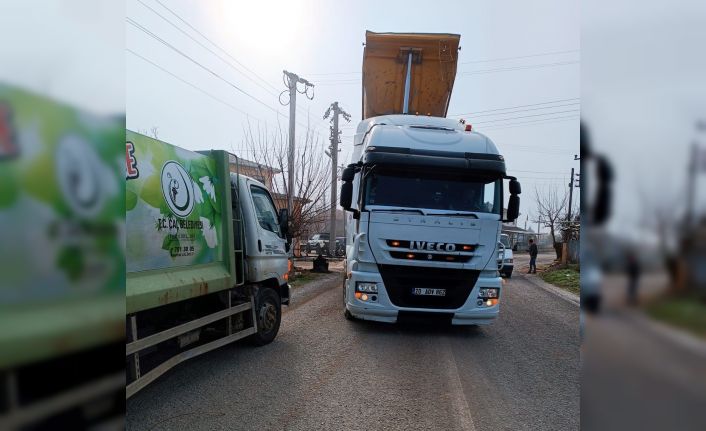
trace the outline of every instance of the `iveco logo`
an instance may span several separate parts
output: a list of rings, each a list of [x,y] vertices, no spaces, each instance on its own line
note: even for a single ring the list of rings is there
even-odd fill
[[[452,252],[456,250],[456,245],[452,243],[435,242],[415,241],[411,241],[410,245],[410,249],[415,250],[431,250]]]
[[[174,161],[168,161],[163,165],[161,175],[161,184],[164,197],[167,204],[173,213],[178,217],[184,218],[192,212],[194,204],[194,197],[193,182],[188,172],[178,163]]]

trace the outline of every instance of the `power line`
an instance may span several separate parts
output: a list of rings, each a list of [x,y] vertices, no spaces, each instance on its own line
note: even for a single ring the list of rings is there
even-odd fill
[[[476,125],[481,124],[494,123],[500,121],[506,121],[518,119],[528,118],[541,116],[567,113],[576,112],[580,112],[580,109],[576,109],[572,110],[569,110],[553,112],[537,114],[522,116],[514,117],[499,119],[488,120],[479,122],[472,122],[470,123]]]
[[[559,117],[548,119],[544,119],[522,122],[510,123],[506,125],[491,125],[478,131],[493,130],[499,130],[512,128],[521,127],[528,125],[539,125],[553,123],[579,120],[581,116],[575,115],[570,115],[572,116]]]
[[[491,113],[492,112],[477,114],[473,114],[474,119],[476,117],[492,116],[510,114],[528,112],[540,110],[552,109],[557,108],[571,106],[580,105],[580,102],[574,102],[572,103],[555,105],[538,107],[518,110],[497,112]]]
[[[286,116],[277,110],[239,87],[233,83],[207,67],[160,37],[145,27],[135,21],[131,17],[126,17],[126,21],[133,26],[181,55],[196,65],[208,72],[212,75],[246,96],[280,116],[287,118]],[[307,126],[297,122],[305,128]]]
[[[581,52],[578,48],[573,50],[569,50],[549,52],[534,54],[519,56],[501,58],[481,60],[476,60],[464,62],[460,62],[459,64],[465,64],[480,63],[502,61],[520,59],[535,57],[562,54],[577,52]]]
[[[138,53],[126,47],[126,51],[130,53],[166,73],[185,84],[195,89],[205,95],[238,112],[256,120],[259,122],[268,123],[266,121],[258,119],[247,112],[207,92],[193,83],[187,81],[173,73],[167,69],[152,61]]]
[[[194,26],[159,0],[154,0],[170,13],[196,33],[231,59],[236,63],[255,77],[260,81],[273,90],[270,90],[259,84],[247,75],[233,66],[232,63],[228,62],[187,33],[146,4],[141,0],[136,0],[158,15],[164,20],[198,44],[228,64],[242,75],[261,88],[266,91],[271,95],[276,97],[279,90],[272,84],[237,59],[225,49],[208,37]]]
[[[576,100],[580,100],[580,98],[572,98],[568,99],[564,99],[531,104],[524,105],[520,105],[509,107],[503,108],[499,108],[484,110],[472,112],[455,114],[449,114],[449,116],[455,116],[470,115],[487,112],[491,112],[512,109],[527,107],[537,106],[541,105],[559,103],[566,102]]]
[[[526,170],[522,170],[512,169],[513,172],[533,173],[544,174],[565,174],[565,172],[563,171],[540,171]]]
[[[261,84],[257,82],[252,78],[236,67],[229,61],[224,58],[219,54],[199,41],[168,19],[158,12],[153,8],[141,0],[136,0],[157,15],[170,25],[215,56],[220,59],[243,76],[273,96],[277,96],[277,94]]]
[[[503,68],[488,69],[482,70],[478,70],[463,72],[458,73],[458,75],[472,75],[490,73],[530,69],[561,66],[576,64],[581,63],[578,61],[568,61],[566,62],[561,62],[549,63],[533,65],[522,66],[518,66]]]
[[[457,73],[457,76],[462,76],[492,73],[531,69],[563,66],[581,63],[578,61],[567,61],[565,62],[559,62],[539,64],[489,69],[472,70]],[[348,78],[336,80],[337,79],[315,81],[317,85],[332,85],[337,84],[344,85],[348,85],[361,82],[361,78]]]
[[[481,60],[476,60],[457,63],[460,64],[466,64],[481,63],[501,61],[520,59],[543,56],[571,53],[576,52],[580,52],[579,48],[578,49],[570,50],[549,52],[518,56],[501,58]],[[361,74],[361,71],[355,71],[353,72],[336,72],[314,73],[308,73],[307,76],[321,76],[344,75]]]
[[[133,26],[173,50],[212,75],[263,106],[283,116],[279,111],[263,102],[250,94],[212,70],[205,66],[204,65],[155,34],[145,27],[135,21],[131,17],[126,17],[126,21]]]
[[[232,59],[243,68],[251,73],[258,78],[264,83],[272,88],[276,92],[279,90],[274,86],[261,77],[255,72],[243,64],[234,57],[224,49],[214,42],[209,38],[167,6],[160,0],[154,0],[158,3],[165,9],[190,28],[214,46],[220,50]]]

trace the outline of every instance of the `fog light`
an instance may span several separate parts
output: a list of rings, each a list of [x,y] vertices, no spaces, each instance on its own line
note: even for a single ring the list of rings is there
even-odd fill
[[[487,299],[492,298],[498,298],[499,294],[499,289],[497,288],[481,288],[479,291],[479,298]]]
[[[367,301],[368,299],[368,295],[366,294],[362,294],[361,300],[362,299],[363,301]]]
[[[490,307],[495,305],[499,302],[498,301],[497,299],[489,299],[485,301],[485,305]]]
[[[356,289],[355,287],[356,292],[368,293],[370,294],[374,293],[378,293],[377,284],[373,282],[357,282],[356,285]]]

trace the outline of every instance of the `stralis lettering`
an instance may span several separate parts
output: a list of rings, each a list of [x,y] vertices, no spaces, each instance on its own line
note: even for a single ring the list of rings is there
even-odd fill
[[[456,246],[452,243],[435,242],[417,241],[411,241],[410,249],[436,251],[444,251],[451,252],[455,251]]]
[[[188,220],[169,218],[157,218],[157,230],[168,229],[203,229],[203,222],[199,220]]]

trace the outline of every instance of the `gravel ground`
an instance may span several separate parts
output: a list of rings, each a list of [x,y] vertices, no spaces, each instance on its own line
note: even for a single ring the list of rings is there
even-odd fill
[[[500,317],[493,325],[482,327],[403,326],[346,321],[343,316],[341,293],[342,273],[332,273],[296,290],[293,295],[293,305],[285,310],[280,334],[272,344],[258,348],[236,343],[181,364],[127,402],[127,429],[235,430],[268,429],[314,430],[355,429],[413,430],[420,429],[469,430],[570,430],[579,428],[579,358],[578,307],[530,284],[520,274],[507,281]]]

